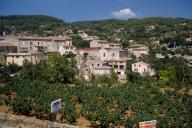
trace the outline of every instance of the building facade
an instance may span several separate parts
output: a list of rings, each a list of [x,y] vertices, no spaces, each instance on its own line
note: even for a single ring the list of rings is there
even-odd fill
[[[133,63],[132,66],[132,71],[135,72],[136,72],[143,76],[146,75],[148,75],[153,76],[155,73],[154,69],[151,68],[149,64],[142,62],[136,62],[138,63]]]
[[[0,40],[0,56],[3,61],[4,64],[10,64],[14,63],[19,65],[22,66],[23,62],[25,59],[35,64],[39,62],[42,59],[46,58],[46,54],[52,52],[60,52],[60,54],[66,54],[71,53],[69,52],[75,53],[75,48],[72,44],[72,39],[66,36],[62,37],[51,36],[49,37],[42,37],[22,36],[8,36],[6,37],[1,37]]]

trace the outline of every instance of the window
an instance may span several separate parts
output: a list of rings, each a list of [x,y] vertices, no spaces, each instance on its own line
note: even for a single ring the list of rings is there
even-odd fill
[[[104,58],[105,57],[105,53],[103,53]]]
[[[16,58],[19,58],[19,56],[16,56]]]
[[[123,57],[128,57],[128,51],[120,51],[119,53],[120,55],[118,56]]]
[[[122,74],[120,73],[122,72],[117,72],[118,75]]]
[[[118,65],[114,65],[114,68],[118,68]]]
[[[139,68],[141,66],[139,63]]]
[[[120,65],[120,69],[124,69],[124,65]]]
[[[21,46],[25,46],[29,44],[28,43],[27,41],[21,41],[20,44]]]
[[[99,64],[97,64],[98,66],[99,68]]]
[[[110,67],[112,67],[112,65],[107,65]]]
[[[115,53],[112,53],[113,58],[115,55]]]

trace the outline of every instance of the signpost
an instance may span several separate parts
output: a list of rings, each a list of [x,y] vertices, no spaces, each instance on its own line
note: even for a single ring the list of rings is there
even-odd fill
[[[53,116],[57,116],[55,114],[61,107],[61,99],[60,99],[53,101],[51,104],[51,113],[53,113],[52,118],[52,128],[55,128],[54,123],[55,122],[53,122],[55,117]]]
[[[139,122],[139,128],[156,128],[156,123],[157,121],[156,120],[153,120],[149,121]]]
[[[57,112],[61,107],[61,99],[59,99],[57,100],[52,102],[51,105],[51,113]]]

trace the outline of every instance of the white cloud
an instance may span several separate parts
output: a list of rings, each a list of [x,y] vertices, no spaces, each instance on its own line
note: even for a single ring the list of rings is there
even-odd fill
[[[112,15],[113,16],[117,18],[132,18],[136,16],[136,13],[131,10],[132,9],[127,8],[126,9],[122,9],[118,11],[115,11],[111,13]]]

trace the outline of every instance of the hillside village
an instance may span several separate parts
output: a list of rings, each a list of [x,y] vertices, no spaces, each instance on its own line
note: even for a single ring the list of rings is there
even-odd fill
[[[105,40],[101,40],[100,37],[94,36],[90,36],[83,31],[78,31],[78,36],[84,40],[89,41],[89,47],[85,48],[76,48],[73,44],[71,36],[51,36],[47,37],[33,36],[2,36],[0,39],[1,60],[1,64],[9,65],[13,63],[22,66],[25,59],[32,63],[36,64],[47,57],[50,53],[58,52],[62,55],[71,53],[76,55],[77,66],[79,70],[79,74],[85,78],[85,80],[90,80],[92,74],[97,76],[100,75],[109,75],[112,68],[118,76],[118,80],[122,81],[126,81],[126,68],[127,62],[135,57],[136,63],[132,63],[132,71],[140,74],[141,75],[148,75],[152,76],[155,74],[155,70],[149,64],[139,60],[141,60],[142,56],[147,56],[149,53],[149,47],[143,44],[134,44],[127,47],[123,47],[122,43],[118,43],[110,42]],[[176,54],[173,55],[171,54],[164,55],[160,53],[156,53],[156,58],[163,59],[167,56],[171,58],[175,56],[177,57],[181,57],[186,60],[189,66],[192,66],[192,56],[185,54],[186,55]],[[179,47],[174,46],[173,48],[169,48],[168,45],[163,44],[163,45],[157,44],[161,47],[165,46],[168,50],[173,51]],[[186,38],[186,40],[190,44],[192,40],[192,37]],[[150,26],[147,29],[148,31],[155,28]]]
[[[63,21],[47,16],[17,16],[1,16],[0,21],[0,52],[0,112],[21,116],[22,115],[38,119],[52,121],[54,117],[56,122],[96,128],[136,128],[140,122],[148,120],[155,120],[157,127],[191,127],[192,117],[192,48],[192,20],[179,18],[174,19],[170,18],[148,18],[142,19],[116,20],[89,21],[69,23],[64,23]],[[56,113],[51,113],[50,108],[50,102],[61,98],[61,109]]]

